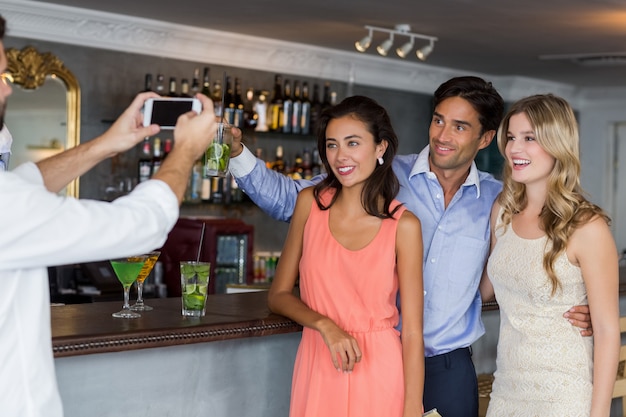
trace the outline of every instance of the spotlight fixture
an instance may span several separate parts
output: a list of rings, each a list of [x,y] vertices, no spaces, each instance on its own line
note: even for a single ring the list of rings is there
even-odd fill
[[[437,39],[436,37],[410,32],[411,28],[408,24],[397,24],[394,29],[389,29],[371,26],[365,26],[369,34],[359,41],[355,42],[355,48],[360,52],[365,52],[371,44],[374,32],[389,33],[389,38],[385,40],[376,48],[379,54],[386,57],[394,42],[394,35],[406,37],[410,39],[396,50],[397,55],[402,58],[406,58],[415,46],[415,39],[423,39],[429,41],[429,43],[416,51],[416,55],[420,60],[424,61],[432,52],[434,48],[434,43]]]
[[[372,29],[369,29],[369,34],[364,37],[359,41],[355,42],[355,48],[360,52],[364,52],[368,49],[371,44],[372,39],[373,31]]]
[[[389,50],[393,44],[393,33],[391,33],[389,38],[387,39],[383,42],[377,47],[377,51],[380,55],[385,56],[387,56]]]
[[[406,58],[406,57],[414,47],[414,41],[412,37],[411,40],[405,43],[405,44],[398,48],[396,50],[397,55],[402,58]]]
[[[425,61],[427,58],[432,52],[434,48],[434,44],[432,40],[431,41],[431,42],[423,47],[416,51],[416,57],[422,61]]]

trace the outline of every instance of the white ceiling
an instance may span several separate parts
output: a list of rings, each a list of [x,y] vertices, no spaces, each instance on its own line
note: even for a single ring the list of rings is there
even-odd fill
[[[45,2],[115,13],[211,29],[283,40],[354,52],[354,42],[367,34],[364,25],[392,28],[397,24],[410,24],[412,31],[439,38],[426,64],[492,75],[525,76],[570,84],[579,87],[626,87],[626,2],[622,0],[527,0],[512,2],[497,0],[439,0],[426,2],[422,0],[322,0],[303,2],[292,0],[230,0],[226,1],[186,0],[37,0]],[[541,55],[591,55],[593,64],[601,61],[602,65],[582,65],[570,59],[542,60]],[[376,55],[375,46],[386,38],[379,33],[367,53]],[[412,52],[408,59],[418,62]],[[403,42],[398,37],[396,46]]]

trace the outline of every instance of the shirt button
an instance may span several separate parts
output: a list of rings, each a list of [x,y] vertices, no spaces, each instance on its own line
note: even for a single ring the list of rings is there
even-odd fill
[[[442,227],[440,226],[437,227],[438,230],[442,230]]]
[[[436,194],[436,198],[439,199],[441,198],[441,195],[440,194]]]
[[[435,258],[431,258],[430,261],[431,263],[435,263]]]

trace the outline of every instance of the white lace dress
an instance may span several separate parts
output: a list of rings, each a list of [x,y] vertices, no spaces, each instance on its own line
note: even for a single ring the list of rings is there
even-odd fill
[[[501,227],[497,231],[497,243],[488,262],[488,271],[500,309],[500,332],[497,350],[497,369],[486,417],[526,416],[533,417],[589,417],[591,404],[593,365],[592,361],[593,341],[591,337],[584,337],[562,316],[565,311],[573,306],[587,303],[586,291],[580,269],[569,262],[566,254],[560,255],[555,264],[555,270],[562,286],[551,297],[551,284],[541,265],[547,238],[525,239],[518,237],[509,225],[504,231]]]

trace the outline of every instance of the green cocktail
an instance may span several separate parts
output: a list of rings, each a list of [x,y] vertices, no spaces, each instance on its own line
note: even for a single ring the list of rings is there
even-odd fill
[[[146,254],[141,256],[136,256],[111,260],[110,263],[119,281],[122,283],[124,291],[124,304],[122,310],[112,314],[113,317],[120,318],[137,318],[141,315],[130,310],[129,297],[129,291],[131,286],[138,276],[147,258]]]
[[[206,299],[208,291],[208,287],[210,268],[210,263],[206,262],[184,261],[180,261],[181,282],[182,304],[182,315],[187,316],[199,317],[205,315]]]
[[[222,123],[219,123],[214,139],[208,147],[205,153],[205,158],[204,177],[226,177],[233,139],[232,131],[230,126],[227,126]]]
[[[111,261],[111,264],[115,272],[118,279],[122,284],[124,286],[130,287],[135,281],[137,277],[143,266],[143,261],[133,262],[129,262]]]

